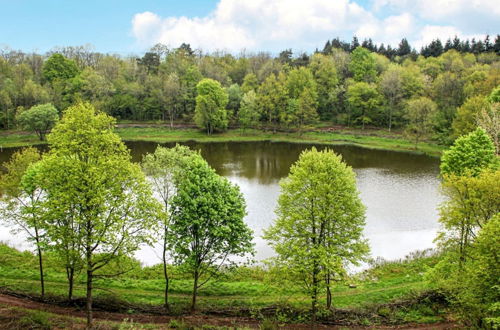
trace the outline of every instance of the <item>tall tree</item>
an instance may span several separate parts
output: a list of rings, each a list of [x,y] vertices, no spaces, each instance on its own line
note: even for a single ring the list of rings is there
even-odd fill
[[[319,54],[314,54],[309,66],[317,86],[318,100],[318,112],[321,119],[331,119],[333,114],[333,109],[337,100],[339,79],[333,58]]]
[[[381,96],[374,85],[363,82],[355,82],[348,87],[347,94],[347,100],[349,104],[350,111],[350,115],[354,116],[355,122],[361,123],[363,129],[365,128],[365,124],[371,123],[376,114],[375,112],[381,104]]]
[[[406,134],[414,138],[415,144],[415,149],[417,149],[419,141],[424,137],[429,135],[432,131],[437,111],[436,104],[430,99],[425,97],[413,98],[407,102],[405,117],[408,121],[408,124],[405,130]]]
[[[349,70],[352,74],[355,81],[360,82],[368,82],[366,83],[374,82],[376,77],[376,63],[374,58],[370,52],[366,49],[362,47],[358,47],[351,53],[351,61],[349,65]]]
[[[256,93],[252,90],[244,94],[241,103],[240,111],[238,113],[238,120],[242,130],[249,127],[255,126],[258,122],[260,114],[257,101],[257,97]]]
[[[11,160],[4,164],[6,171],[0,178],[0,189],[2,206],[0,212],[4,221],[14,226],[16,230],[24,231],[30,239],[34,242],[37,253],[40,278],[41,298],[44,299],[45,295],[45,286],[42,254],[43,248],[43,241],[45,233],[40,212],[41,203],[43,196],[42,190],[35,186],[28,186],[23,184],[22,179],[29,167],[41,160],[41,154],[36,148],[27,148],[13,154]]]
[[[362,237],[362,232],[365,221],[365,208],[361,202],[355,183],[355,175],[351,168],[344,163],[341,158],[330,150],[320,151],[313,148],[302,153],[296,163],[291,167],[289,176],[280,183],[281,190],[276,211],[277,218],[272,226],[266,230],[264,236],[277,253],[276,263],[302,281],[311,294],[312,318],[315,322],[317,307],[317,302],[322,284],[326,285],[328,298],[327,302],[328,308],[331,303],[330,281],[335,277],[343,276],[347,264],[356,264],[366,256],[369,250],[366,242]]]
[[[192,272],[193,280],[193,286],[191,310],[195,311],[198,289],[209,281],[220,268],[229,262],[231,256],[242,256],[253,251],[252,238],[252,232],[243,220],[246,213],[244,199],[237,186],[233,185],[226,179],[217,175],[201,156],[191,159],[184,167],[183,179],[177,187],[177,193],[172,201],[171,208],[173,213],[171,226],[173,253],[177,262],[182,263]]]
[[[146,154],[142,162],[142,168],[151,183],[155,193],[162,205],[162,211],[158,220],[161,224],[161,229],[159,232],[159,237],[162,243],[162,251],[163,273],[165,279],[164,302],[164,306],[167,311],[170,309],[169,302],[169,290],[170,280],[168,272],[168,262],[172,236],[171,234],[172,210],[172,201],[177,192],[177,187],[180,183],[186,166],[192,158],[198,155],[187,147],[178,145],[173,148],[166,148],[158,146],[154,153]]]
[[[157,205],[138,165],[131,163],[129,151],[120,139],[113,131],[114,119],[97,111],[89,104],[80,103],[66,110],[61,120],[48,137],[48,141],[51,148],[48,155],[36,166],[29,169],[28,174],[34,178],[31,182],[40,186],[45,192],[47,197],[42,206],[44,223],[52,229],[47,233],[54,244],[65,239],[66,229],[60,230],[54,228],[60,218],[71,217],[80,229],[74,237],[78,241],[86,273],[86,303],[87,327],[92,327],[93,321],[92,306],[94,273],[121,256],[130,254],[150,237],[150,229],[154,226],[157,210]]]
[[[227,112],[225,108],[228,102],[228,96],[226,91],[221,86],[219,82],[208,78],[200,81],[197,86],[198,95],[196,98],[196,104],[195,121],[200,128],[205,128],[208,135],[212,134],[214,130],[227,128],[228,121],[227,116]]]
[[[380,80],[379,85],[380,89],[382,93],[385,97],[387,101],[387,116],[388,128],[390,132],[393,124],[393,115],[400,107],[401,101],[403,97],[403,86],[402,71],[399,66],[391,65],[388,70],[383,73]]]

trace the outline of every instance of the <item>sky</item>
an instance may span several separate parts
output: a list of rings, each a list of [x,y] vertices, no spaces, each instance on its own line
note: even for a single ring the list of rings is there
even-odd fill
[[[412,46],[418,49],[438,37],[443,40],[456,35],[462,38],[484,38],[485,34],[495,35],[500,33],[500,7],[497,0],[180,0],[0,0],[0,48],[5,47],[27,51],[45,52],[55,47],[91,44],[96,51],[124,55],[141,53],[158,42],[177,48],[183,41],[205,51],[225,50],[233,53],[265,51],[273,53],[289,48],[298,51],[310,52],[317,48],[322,49],[327,39],[338,37],[349,42],[355,34],[359,39],[370,38],[375,42],[396,46],[403,37],[407,38]]]

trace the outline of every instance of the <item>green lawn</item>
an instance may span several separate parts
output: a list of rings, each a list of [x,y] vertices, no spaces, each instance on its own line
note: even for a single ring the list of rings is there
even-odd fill
[[[395,301],[408,299],[428,290],[423,273],[437,262],[437,257],[423,257],[388,263],[376,266],[351,278],[347,282],[339,284],[334,288],[333,302],[335,307],[349,310],[372,311],[391,314],[390,322],[435,322],[443,320],[443,313],[423,308],[419,306],[385,311],[382,307]],[[231,310],[238,314],[238,309],[246,311],[250,310],[257,311],[272,306],[281,306],[301,311],[306,315],[310,304],[309,295],[296,283],[283,283],[277,275],[257,267],[240,267],[227,272],[217,279],[211,281],[199,291],[199,311],[208,313],[219,310]],[[95,282],[95,293],[98,299],[116,299],[141,308],[154,308],[162,305],[164,284],[160,267],[144,267],[136,266],[128,273],[116,278],[101,278]],[[27,252],[22,253],[0,243],[0,287],[36,296],[40,290],[35,256]],[[174,314],[181,314],[188,310],[192,283],[188,274],[183,273],[180,268],[172,267],[171,302]],[[63,271],[57,268],[55,257],[46,257],[46,291],[48,295],[64,298],[67,292],[67,284]],[[75,291],[75,298],[85,298],[85,278],[81,275],[77,280]],[[356,288],[350,288],[347,284],[355,284]],[[320,303],[324,303],[323,295]]]

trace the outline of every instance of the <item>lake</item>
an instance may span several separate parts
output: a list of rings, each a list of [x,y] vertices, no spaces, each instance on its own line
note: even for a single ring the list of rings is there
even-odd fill
[[[423,155],[389,151],[373,150],[347,145],[329,147],[342,156],[346,163],[352,166],[357,176],[357,185],[363,202],[367,208],[364,235],[369,240],[372,256],[392,260],[401,258],[413,251],[434,247],[433,241],[439,228],[437,206],[442,200],[439,190],[439,159]],[[275,208],[280,191],[279,181],[287,176],[290,166],[296,161],[303,150],[311,148],[312,144],[279,143],[275,142],[221,142],[217,143],[182,143],[194,149],[201,150],[201,154],[217,172],[239,186],[246,200],[248,214],[245,220],[254,232],[258,261],[273,255],[272,250],[261,237],[263,229],[268,227],[273,221]],[[154,151],[158,143],[146,142],[127,142],[134,161],[140,161],[145,153]],[[161,262],[159,250],[143,247],[136,255],[145,265]],[[19,248],[27,248],[20,235],[13,236],[3,227],[0,232],[0,240],[6,241]],[[3,149],[0,155],[0,162],[6,161],[15,149]],[[317,149],[323,149],[327,146],[318,145]]]

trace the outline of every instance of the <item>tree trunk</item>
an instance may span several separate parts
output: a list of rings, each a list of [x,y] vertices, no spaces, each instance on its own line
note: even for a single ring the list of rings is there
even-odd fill
[[[93,324],[92,305],[92,284],[93,279],[92,262],[92,253],[90,249],[90,246],[87,246],[87,286],[86,305],[87,327],[87,329],[91,329]]]
[[[326,286],[327,292],[326,301],[326,305],[327,309],[330,309],[332,305],[332,296],[330,284],[331,282],[331,275],[329,271],[326,278]]]
[[[74,267],[68,267],[67,271],[68,277],[68,282],[69,286],[68,291],[68,301],[71,301],[73,296],[74,275],[74,271],[75,271]]]
[[[194,278],[193,291],[191,309],[192,314],[195,310],[196,306],[196,302],[198,285],[198,279],[199,275],[198,270],[197,268],[194,272]]]
[[[35,226],[35,236],[37,248],[38,257],[39,265],[40,278],[41,286],[41,299],[44,300],[45,294],[44,278],[43,267],[42,251],[40,246],[40,242],[37,229]]]
[[[167,270],[167,264],[166,255],[167,249],[166,244],[167,246],[167,241],[166,232],[164,236],[163,255],[163,269],[165,281],[164,303],[165,310],[168,312],[169,310],[168,296],[169,286],[169,278]]]
[[[313,286],[312,291],[313,289],[312,296],[312,317],[311,319],[312,323],[316,323],[317,305],[317,292],[318,286],[317,279],[316,268],[313,272]]]

